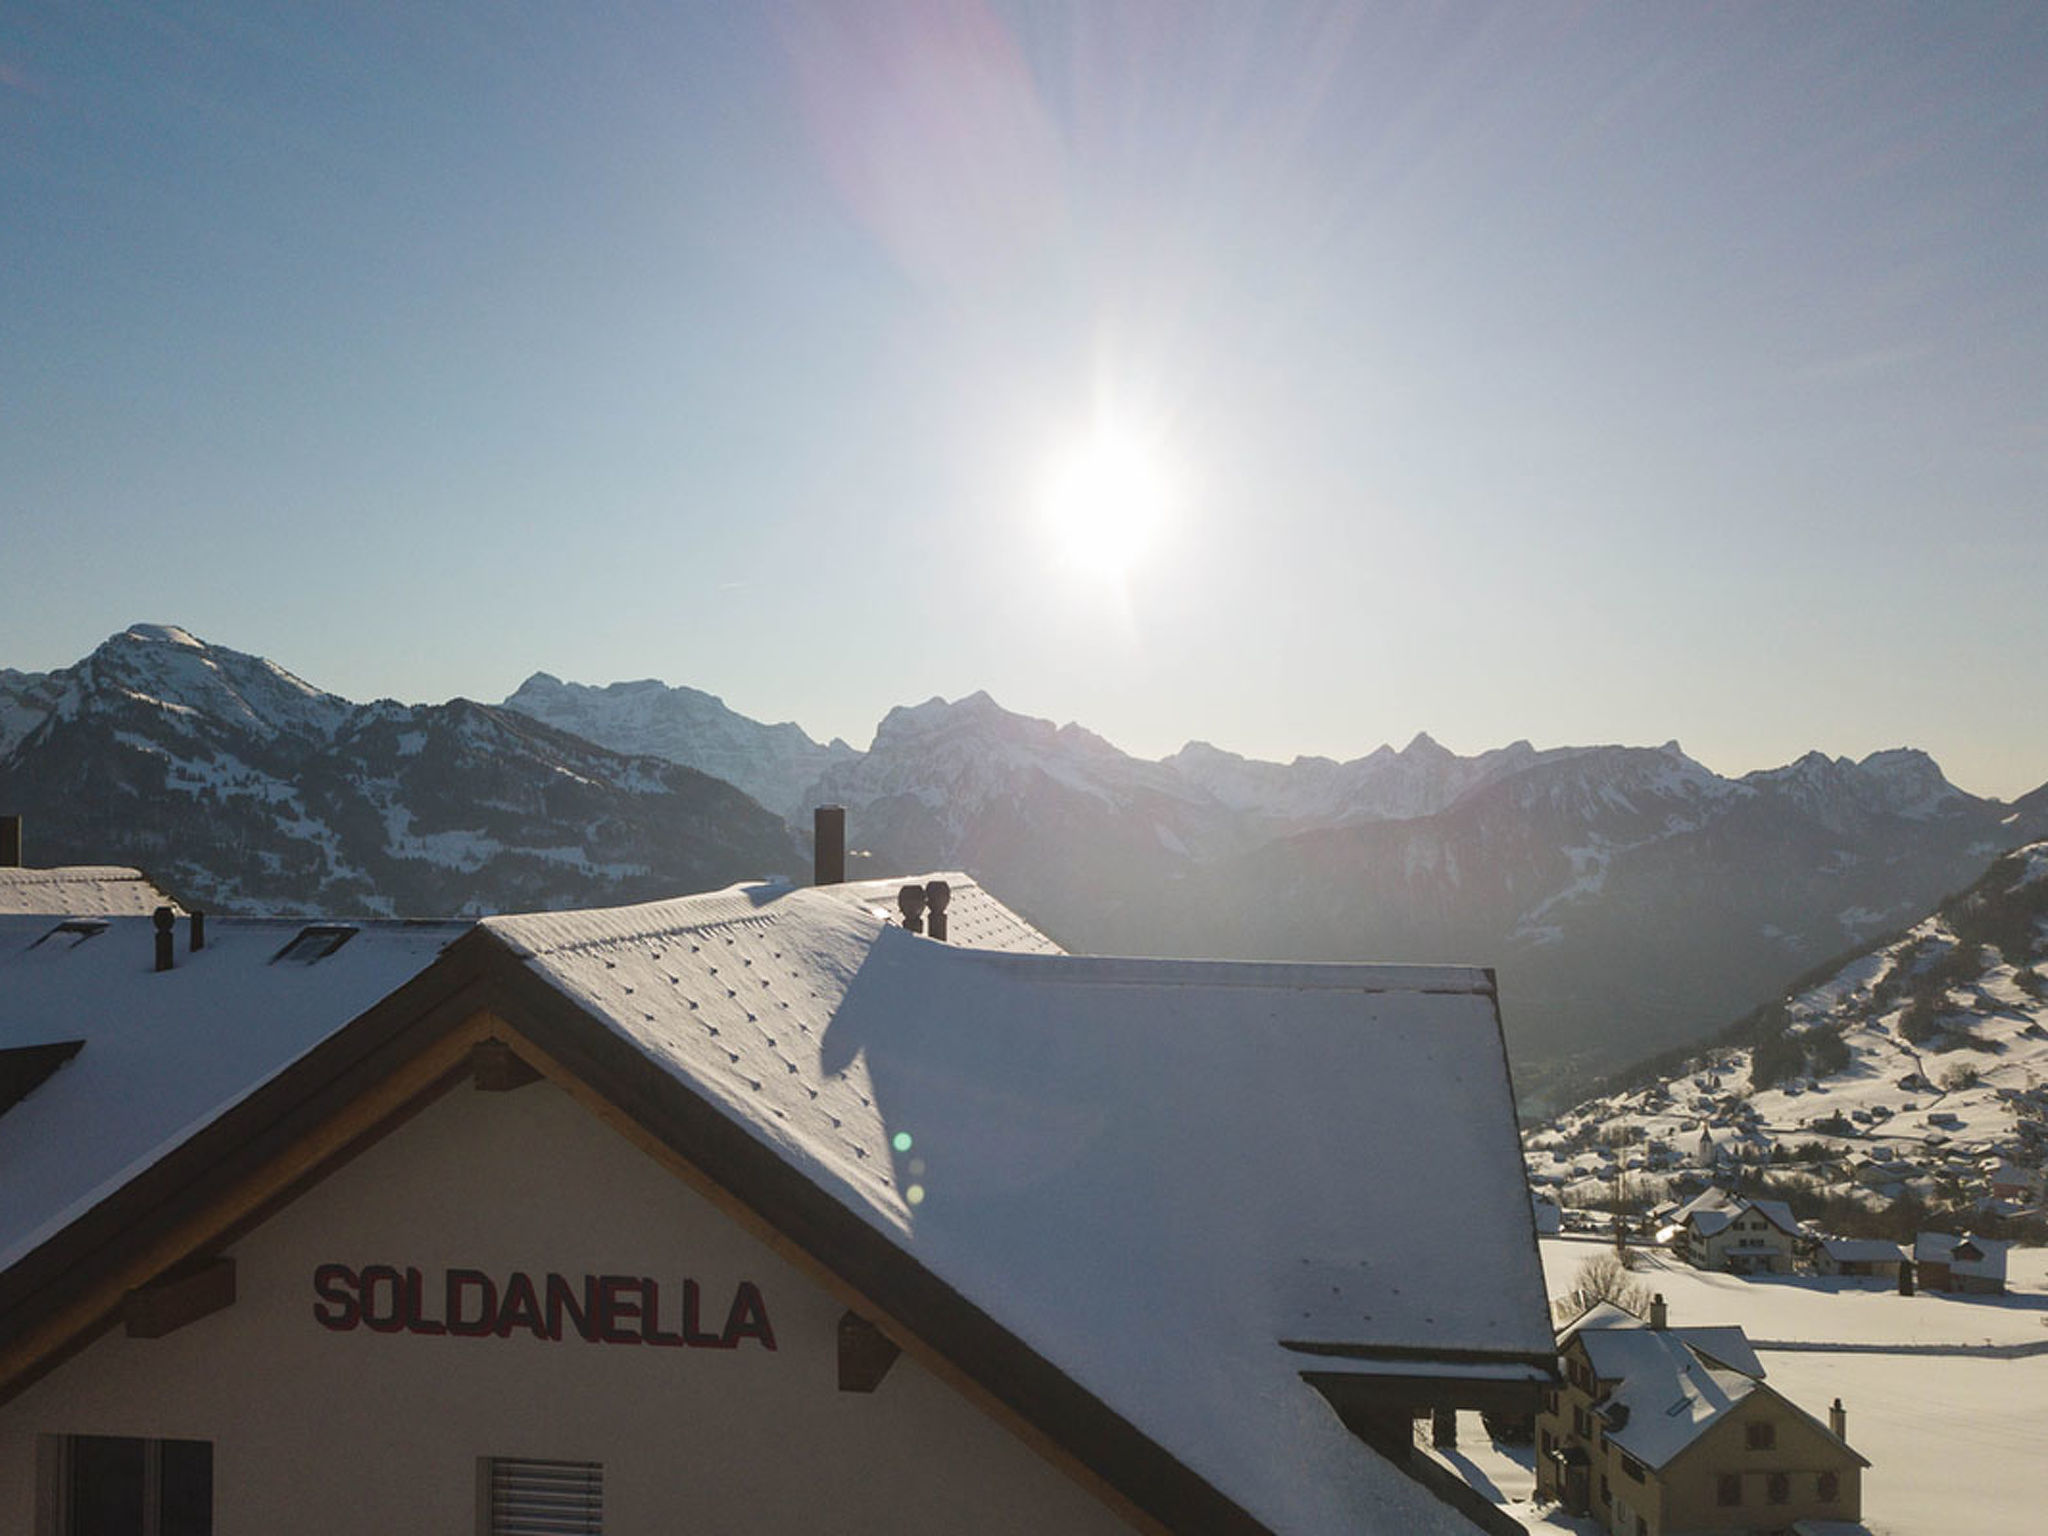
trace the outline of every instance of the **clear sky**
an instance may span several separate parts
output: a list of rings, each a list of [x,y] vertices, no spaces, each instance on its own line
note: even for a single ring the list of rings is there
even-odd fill
[[[2048,5],[1047,3],[92,5],[13,0],[0,18],[0,666],[59,667],[134,620],[176,623],[356,698],[500,698],[535,668],[588,683],[654,675],[863,746],[888,706],[985,688],[1011,708],[1084,724],[1146,756],[1198,737],[1256,756],[1357,755],[1425,729],[1453,748],[1673,739],[1722,772],[1911,743],[1931,750],[1964,788],[2007,797],[2048,780]],[[1052,514],[1064,467],[1093,456],[1125,467],[1078,502],[1082,534]]]

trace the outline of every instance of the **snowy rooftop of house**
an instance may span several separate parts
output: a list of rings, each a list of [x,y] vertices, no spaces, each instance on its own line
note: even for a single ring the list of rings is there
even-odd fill
[[[2003,1278],[2006,1270],[2007,1243],[1991,1239],[1922,1231],[1915,1237],[1913,1257],[1916,1263],[1948,1263],[1956,1273],[1990,1278]],[[1967,1241],[1982,1255],[1978,1258],[1956,1257],[1956,1249]]]
[[[32,1087],[16,1102],[0,1099],[0,1270],[6,1267],[424,967],[466,924],[345,924],[349,936],[333,952],[314,956],[325,940],[283,955],[308,926],[298,921],[217,919],[208,926],[206,948],[190,953],[186,924],[178,925],[174,969],[159,973],[153,969],[155,930],[149,917],[66,918],[0,914],[0,1061],[29,1068]],[[50,1075],[35,1082],[38,1062]]]
[[[1818,1242],[1819,1248],[1835,1261],[1842,1263],[1899,1263],[1903,1257],[1902,1248],[1896,1243],[1880,1239],[1821,1237]]]
[[[1595,1375],[1610,1379],[1626,1373],[1620,1368],[1627,1356],[1603,1354],[1611,1341],[1645,1329],[1648,1325],[1631,1313],[1610,1303],[1601,1303],[1588,1310],[1559,1336],[1560,1349],[1574,1337],[1583,1336]],[[1717,1363],[1761,1380],[1767,1373],[1741,1326],[1731,1325],[1709,1325],[1663,1329]]]
[[[1600,1406],[1608,1440],[1653,1469],[1662,1467],[1756,1388],[1763,1371],[1740,1328],[1654,1329],[1618,1308],[1602,1304],[1575,1325],[1598,1377],[1619,1382]]]
[[[138,870],[111,866],[76,866],[45,869],[0,867],[0,914],[43,914],[85,917],[147,916],[160,906],[176,905]]]
[[[1319,1341],[1375,1349],[1546,1354],[1551,1347],[1491,977],[1475,968],[1279,965],[1070,957],[957,874],[945,945],[892,927],[896,882],[821,888],[751,887],[627,909],[488,919],[482,924],[561,994],[703,1096],[886,1237],[1273,1530],[1467,1530],[1458,1516],[1351,1437],[1300,1374],[1310,1361],[1281,1342]]]
[[[1786,1202],[1772,1200],[1752,1200],[1711,1187],[1677,1209],[1671,1218],[1673,1225],[1682,1225],[1690,1221],[1703,1235],[1712,1236],[1724,1230],[1746,1211],[1755,1211],[1788,1235],[1797,1235],[1801,1228]]]

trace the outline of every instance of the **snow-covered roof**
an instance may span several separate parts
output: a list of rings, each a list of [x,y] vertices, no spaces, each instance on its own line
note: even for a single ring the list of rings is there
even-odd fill
[[[1543,1357],[1551,1348],[1490,974],[1470,968],[1251,964],[1062,956],[956,874],[951,944],[930,943],[887,924],[896,883],[822,890],[757,887],[615,911],[487,919],[482,925],[594,1019],[719,1108],[919,1263],[1275,1531],[1463,1529],[1462,1520],[1352,1438],[1300,1377],[1313,1360],[1281,1341],[1407,1356],[1411,1374],[1436,1351]],[[985,923],[1005,949],[962,948],[971,926]]]
[[[1904,1253],[1898,1244],[1879,1239],[1823,1237],[1818,1240],[1818,1248],[1837,1263],[1900,1263]]]
[[[1560,1351],[1574,1339],[1584,1337],[1590,1364],[1599,1378],[1613,1379],[1625,1374],[1626,1354],[1606,1354],[1612,1341],[1649,1327],[1641,1318],[1611,1303],[1601,1302],[1586,1311],[1559,1335]],[[1720,1365],[1761,1380],[1767,1373],[1742,1328],[1733,1324],[1661,1329]]]
[[[1980,1237],[1963,1237],[1951,1234],[1923,1232],[1916,1235],[1913,1256],[1916,1263],[1936,1262],[1948,1264],[1954,1273],[1990,1279],[2005,1279],[2007,1243]],[[1956,1251],[1964,1243],[1972,1245],[1982,1257],[1958,1257]]]
[[[177,906],[138,870],[112,866],[74,866],[45,869],[0,866],[0,914],[41,914],[85,917],[146,916],[162,905]]]
[[[216,920],[205,948],[156,973],[150,920],[0,917],[0,1047],[56,1067],[0,1118],[0,1272],[44,1307],[72,1271],[111,1263],[109,1239],[158,1185],[203,1191],[235,1137],[329,1113],[306,1075],[488,1013],[594,1083],[770,1221],[793,1216],[795,1241],[904,1328],[926,1341],[1005,1402],[1004,1367],[1030,1372],[1028,1419],[1091,1468],[1103,1466],[1047,1402],[1113,1432],[1145,1508],[1163,1477],[1189,1477],[1239,1510],[1274,1532],[1469,1530],[1464,1518],[1352,1435],[1308,1378],[1383,1375],[1529,1384],[1547,1377],[1552,1348],[1491,974],[1474,968],[1255,964],[1070,957],[964,876],[950,874],[949,943],[913,936],[893,921],[898,881],[803,889],[764,884],[624,909],[492,918],[475,925],[362,924],[322,959],[286,958],[300,923]],[[201,1147],[189,1179],[173,1148]]]
[[[1765,1199],[1745,1201],[1746,1206],[1762,1215],[1775,1226],[1789,1235],[1798,1236],[1802,1231],[1801,1225],[1788,1204],[1782,1201]]]
[[[1752,1200],[1711,1186],[1676,1211],[1671,1219],[1674,1225],[1691,1224],[1702,1236],[1714,1236],[1725,1230],[1745,1212],[1754,1211],[1787,1234],[1797,1236],[1801,1227],[1786,1202],[1771,1200]]]
[[[1621,1383],[1602,1401],[1601,1410],[1608,1440],[1651,1468],[1662,1468],[1760,1385],[1756,1378],[1715,1363],[1691,1348],[1677,1332],[1638,1328],[1587,1335],[1588,1346],[1599,1345],[1603,1358],[1595,1367],[1603,1377],[1618,1377]]]
[[[206,948],[190,953],[185,925],[177,930],[174,969],[154,971],[155,929],[147,916],[84,921],[0,914],[0,1053],[80,1041],[79,1051],[0,1115],[0,1270],[4,1268],[427,965],[464,924],[361,923],[338,949],[312,962],[276,957],[307,925],[297,921],[216,919],[208,925]]]

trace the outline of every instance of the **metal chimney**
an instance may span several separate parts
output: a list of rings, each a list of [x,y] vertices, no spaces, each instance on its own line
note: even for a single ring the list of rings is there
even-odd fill
[[[941,879],[926,883],[924,893],[928,914],[928,935],[939,942],[947,939],[947,909],[950,898],[950,885]]]
[[[844,806],[828,805],[817,807],[814,812],[814,884],[821,886],[844,883],[846,877],[845,830],[846,814]]]
[[[1828,1422],[1830,1430],[1836,1438],[1846,1442],[1846,1411],[1841,1398],[1837,1397],[1833,1402],[1828,1412]]]
[[[156,907],[153,916],[155,931],[155,969],[160,972],[170,970],[174,964],[174,934],[175,916],[172,908],[168,905]]]
[[[22,817],[18,814],[0,815],[0,867],[23,867],[23,829]]]
[[[1649,1325],[1652,1330],[1663,1331],[1668,1325],[1668,1311],[1665,1299],[1661,1293],[1652,1295],[1649,1312]]]
[[[924,931],[922,917],[926,904],[926,893],[924,887],[914,884],[905,884],[899,889],[898,902],[904,930],[914,934],[920,934]]]

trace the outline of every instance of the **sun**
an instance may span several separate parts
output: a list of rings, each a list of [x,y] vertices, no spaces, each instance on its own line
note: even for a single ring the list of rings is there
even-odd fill
[[[1076,568],[1097,578],[1122,580],[1155,542],[1169,509],[1172,485],[1156,450],[1141,438],[1127,433],[1099,430],[1056,460],[1046,480],[1044,507],[1051,534],[1063,557]]]

